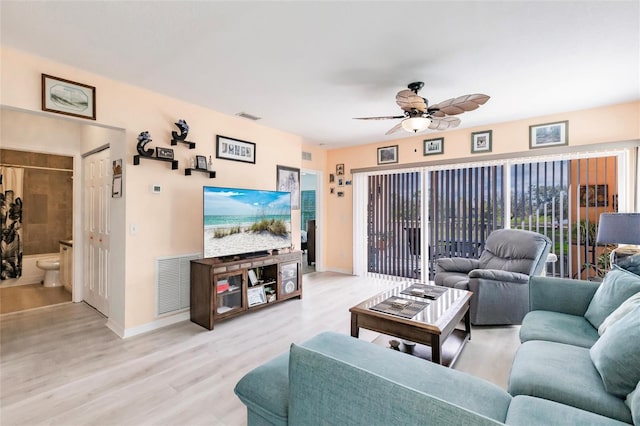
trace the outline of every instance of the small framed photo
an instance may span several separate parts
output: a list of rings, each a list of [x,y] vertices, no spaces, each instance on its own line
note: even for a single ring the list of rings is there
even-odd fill
[[[80,83],[44,74],[41,75],[42,87],[42,110],[87,119],[96,120],[96,91],[95,87]]]
[[[207,161],[205,156],[200,155],[196,155],[196,169],[201,170],[207,170]]]
[[[530,149],[547,147],[551,146],[568,145],[568,121],[562,121],[560,122],[548,123],[529,126],[529,145]]]
[[[424,140],[423,144],[423,155],[425,156],[429,155],[442,154],[444,153],[444,138],[438,138],[434,139],[430,139]]]
[[[255,151],[256,147],[255,143],[240,140],[219,135],[216,135],[216,158],[250,163],[255,164],[256,160],[256,155]]]
[[[342,186],[344,185],[344,181],[343,178],[338,178],[338,186]]]
[[[334,194],[335,192],[335,187],[330,187],[330,194]]]
[[[251,269],[250,268],[247,272],[249,280],[251,284],[251,286],[254,286],[258,284],[258,279],[255,270]]]
[[[265,291],[263,286],[258,287],[247,288],[247,302],[249,307],[255,306],[263,304],[267,302]]]
[[[344,191],[338,191],[337,194],[338,197],[344,197]]]
[[[300,170],[301,169],[277,165],[277,191],[291,192],[291,206],[292,210],[300,210]]]
[[[169,148],[160,147],[156,147],[156,157],[159,158],[169,160],[173,160],[174,156],[174,152],[173,149]]]
[[[492,130],[487,131],[477,132],[473,132],[471,135],[471,153],[475,153],[492,152]]]
[[[352,181],[350,180],[345,180],[345,185],[350,186],[348,185],[352,185]]]
[[[340,176],[343,175],[344,175],[344,164],[342,163],[336,165],[336,175]]]
[[[330,173],[329,176],[329,183],[334,183],[335,179],[335,175],[332,173]]]
[[[398,145],[394,145],[392,146],[382,147],[377,149],[377,165],[385,164],[398,163]]]

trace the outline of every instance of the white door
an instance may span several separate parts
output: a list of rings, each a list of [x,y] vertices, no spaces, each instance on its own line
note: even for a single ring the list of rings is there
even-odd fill
[[[83,171],[84,179],[83,192],[84,216],[83,220],[84,256],[84,265],[83,300],[108,317],[109,284],[110,234],[110,219],[109,214],[111,194],[111,176],[112,170],[109,155],[109,148],[83,158]]]

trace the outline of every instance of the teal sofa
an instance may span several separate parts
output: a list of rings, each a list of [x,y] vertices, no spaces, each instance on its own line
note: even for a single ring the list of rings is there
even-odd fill
[[[640,390],[630,397],[630,393],[640,387],[640,315],[640,302],[640,276],[619,268],[615,267],[605,277],[602,284],[586,281],[533,276],[530,281],[530,312],[525,316],[520,331],[521,345],[516,354],[510,376],[508,390],[511,395],[525,395],[553,401],[586,410],[627,423],[638,422],[638,413],[632,418],[630,402],[634,395],[639,399]],[[628,314],[603,331],[601,327],[605,320],[625,302],[630,305]],[[597,328],[604,332],[601,337]]]
[[[603,384],[590,356],[591,348],[598,348],[598,332],[585,317],[598,288],[597,284],[579,281],[532,278],[530,301],[533,311],[526,316],[521,329],[522,343],[512,367],[508,392],[482,379],[352,337],[332,332],[322,333],[301,344],[292,344],[289,351],[247,373],[235,386],[235,393],[246,406],[248,425],[382,425],[399,424],[468,425],[607,425],[640,424],[640,389],[624,397],[603,390]],[[639,307],[630,318],[640,316]]]

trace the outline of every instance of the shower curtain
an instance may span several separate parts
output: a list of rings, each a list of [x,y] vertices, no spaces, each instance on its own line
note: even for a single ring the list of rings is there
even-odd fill
[[[19,278],[22,274],[22,256],[23,252],[22,233],[22,208],[24,169],[20,168],[0,166],[0,221],[1,239],[0,243],[1,261],[0,279],[3,280],[13,278]]]

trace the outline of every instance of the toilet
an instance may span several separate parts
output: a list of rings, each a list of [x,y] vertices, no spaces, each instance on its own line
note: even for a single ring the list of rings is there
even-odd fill
[[[45,274],[43,283],[44,287],[57,287],[63,285],[60,281],[59,275],[60,263],[59,258],[49,258],[47,259],[41,259],[36,261],[36,266],[41,269],[45,271]]]

